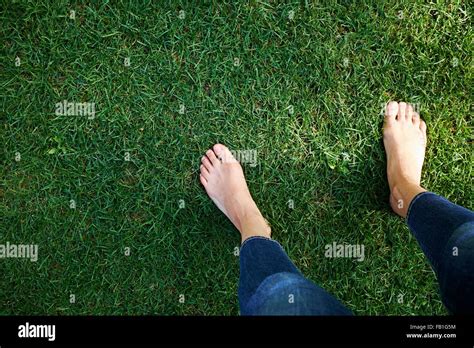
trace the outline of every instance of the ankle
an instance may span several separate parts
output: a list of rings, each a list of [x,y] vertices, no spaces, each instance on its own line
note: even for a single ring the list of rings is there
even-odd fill
[[[248,238],[258,236],[269,238],[271,237],[271,229],[266,220],[259,211],[257,207],[254,209],[250,209],[246,211],[240,219],[240,228],[239,228],[241,235],[242,243]]]
[[[403,217],[406,217],[408,209],[414,197],[418,194],[427,191],[417,183],[407,180],[402,180],[393,185],[391,189],[390,202],[391,206],[395,213]]]

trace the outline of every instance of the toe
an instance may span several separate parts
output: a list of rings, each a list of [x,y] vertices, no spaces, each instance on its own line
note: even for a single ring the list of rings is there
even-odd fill
[[[427,127],[425,122],[422,119],[420,123],[420,128],[425,136],[426,136],[426,131]]]
[[[397,119],[398,121],[402,121],[406,120],[406,112],[407,104],[404,102],[400,102],[399,105],[398,113],[398,117]]]
[[[232,163],[236,162],[236,161],[231,152],[227,147],[221,144],[215,144],[213,148],[213,149],[217,156],[221,159],[223,163]]]
[[[406,109],[406,116],[407,120],[411,121],[413,116],[414,111],[412,106],[411,104],[407,104]]]
[[[206,155],[209,159],[212,164],[212,165],[216,166],[216,165],[220,164],[220,162],[216,155],[212,149],[209,149],[206,153]]]
[[[203,156],[201,160],[202,163],[205,168],[209,171],[211,171],[213,167],[212,163],[210,161],[207,156]]]
[[[219,158],[224,155],[225,152],[228,151],[227,147],[223,145],[218,143],[213,146],[213,149],[215,153]]]
[[[200,168],[200,176],[204,177],[207,180],[205,181],[209,180],[210,174],[206,167],[203,165],[201,165]]]
[[[417,112],[413,112],[412,119],[412,121],[415,126],[419,126],[420,124],[420,117],[418,113]]]
[[[398,103],[394,101],[390,101],[386,106],[385,115],[385,119],[387,122],[391,122],[395,121],[397,113],[398,113]]]
[[[203,186],[206,187],[208,183],[207,179],[201,174],[200,177],[200,181]]]

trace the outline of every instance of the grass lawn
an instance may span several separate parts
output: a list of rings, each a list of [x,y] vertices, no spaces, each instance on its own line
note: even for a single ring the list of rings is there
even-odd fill
[[[219,141],[234,150],[257,150],[257,166],[243,166],[252,193],[278,240],[305,275],[335,295],[358,315],[446,315],[438,293],[435,275],[403,220],[392,213],[389,206],[381,128],[381,107],[389,100],[402,100],[416,104],[428,126],[428,147],[422,183],[425,187],[473,210],[472,88],[473,76],[471,7],[465,1],[439,1],[437,5],[421,1],[220,1],[215,4],[179,1],[79,2],[43,1],[2,1],[0,35],[2,44],[0,57],[1,109],[0,243],[38,244],[38,262],[21,259],[0,259],[0,314],[98,314],[237,315],[238,256],[233,255],[239,244],[238,232],[208,198],[199,181],[200,158],[209,147]],[[325,258],[324,246],[333,242],[365,245],[365,261]],[[95,103],[94,117],[56,115],[56,103],[63,101]]]

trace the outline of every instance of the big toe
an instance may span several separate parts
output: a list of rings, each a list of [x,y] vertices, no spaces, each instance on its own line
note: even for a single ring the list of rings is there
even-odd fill
[[[223,162],[234,162],[235,160],[230,150],[225,146],[221,144],[215,144],[213,147],[213,149],[218,158]]]
[[[218,157],[221,157],[223,153],[227,150],[228,151],[227,147],[219,143],[213,146],[213,149],[215,153]]]

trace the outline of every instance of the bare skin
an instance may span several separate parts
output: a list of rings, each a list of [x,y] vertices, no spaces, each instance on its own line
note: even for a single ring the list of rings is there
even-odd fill
[[[417,194],[426,190],[420,186],[422,169],[424,160],[427,137],[426,136],[426,124],[414,110],[411,105],[403,102],[398,103],[391,101],[386,107],[384,128],[383,135],[384,144],[387,156],[387,174],[390,190],[390,204],[395,213],[406,218],[408,208],[412,200]]]
[[[254,236],[261,236],[270,238],[271,234],[271,229],[259,210],[252,197],[247,186],[242,168],[239,162],[235,160],[228,148],[220,144],[215,144],[213,148],[208,150],[201,160],[200,173],[200,180],[206,191],[209,196],[217,206],[231,221],[240,232],[241,236],[242,242],[248,238]]]

